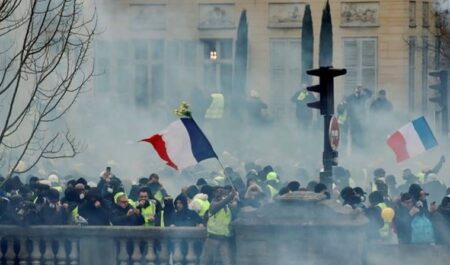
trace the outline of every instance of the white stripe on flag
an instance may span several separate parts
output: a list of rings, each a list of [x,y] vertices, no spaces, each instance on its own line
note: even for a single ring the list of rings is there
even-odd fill
[[[198,163],[193,155],[192,149],[189,135],[184,125],[181,120],[177,120],[168,126],[165,130],[160,133],[165,142],[167,153],[170,158],[175,165],[180,169],[186,168],[186,167],[194,165]]]
[[[403,136],[406,142],[406,146],[409,156],[409,157],[413,157],[422,153],[426,151],[424,146],[412,123],[409,123],[399,129],[399,131]]]

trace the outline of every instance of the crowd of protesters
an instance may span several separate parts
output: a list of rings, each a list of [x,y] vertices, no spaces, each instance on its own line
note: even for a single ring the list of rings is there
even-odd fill
[[[122,180],[113,174],[109,166],[101,173],[98,181],[88,181],[84,178],[62,180],[53,174],[44,179],[36,176],[28,176],[26,183],[22,183],[21,178],[16,176],[6,179],[2,177],[0,191],[0,225],[99,225],[177,227],[184,226],[206,226],[209,236],[210,246],[216,248],[220,246],[221,239],[230,237],[232,233],[230,223],[238,216],[240,211],[255,211],[286,193],[305,192],[321,193],[325,198],[364,213],[368,219],[367,230],[368,240],[378,240],[403,244],[422,243],[450,245],[450,190],[438,180],[437,175],[445,161],[443,156],[434,169],[414,174],[408,168],[403,171],[403,185],[397,185],[398,178],[386,173],[383,167],[373,170],[373,179],[368,187],[355,187],[350,171],[341,167],[334,168],[334,183],[331,190],[324,184],[313,181],[302,183],[305,179],[288,181],[270,166],[263,167],[254,163],[246,163],[244,177],[230,167],[225,168],[221,173],[213,172],[209,176],[198,178],[195,184],[181,187],[179,195],[171,196],[163,186],[164,177],[154,173],[139,179],[135,185],[125,189]]]

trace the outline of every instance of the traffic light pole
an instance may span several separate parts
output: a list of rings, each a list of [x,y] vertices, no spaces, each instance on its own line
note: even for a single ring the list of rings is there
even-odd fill
[[[330,138],[330,126],[334,111],[334,77],[346,74],[346,69],[336,69],[329,67],[320,67],[320,68],[307,71],[308,75],[318,76],[320,81],[319,85],[312,86],[307,88],[308,91],[316,92],[320,94],[320,101],[309,103],[307,105],[312,108],[320,109],[320,114],[324,116],[324,149],[322,158],[323,164],[323,170],[320,174],[320,182],[326,185],[329,191],[331,191],[333,182],[332,175],[332,167],[337,164],[338,152],[332,146]]]
[[[333,162],[335,162],[335,158],[337,158],[337,152],[333,151],[331,147],[330,139],[328,134],[330,127],[330,123],[332,116],[333,115],[327,114],[326,114],[322,117],[324,117],[324,144],[323,161],[324,171],[320,173],[320,183],[322,183],[326,185],[329,189],[331,192],[332,182],[333,184],[332,175],[332,170]]]

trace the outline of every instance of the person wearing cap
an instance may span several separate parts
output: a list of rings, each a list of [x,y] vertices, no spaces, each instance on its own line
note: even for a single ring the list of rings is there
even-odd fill
[[[421,186],[417,184],[411,184],[408,192],[413,198],[416,207],[419,208],[420,212],[424,214],[429,215],[429,210],[428,206],[427,197],[429,194],[423,190]]]
[[[358,205],[359,208],[365,209],[367,207],[364,204],[365,200],[366,202],[366,197],[367,193],[360,187],[356,187],[353,189],[355,194],[360,197],[361,202]]]
[[[432,215],[431,220],[434,227],[435,231],[436,244],[447,245],[445,246],[450,246],[450,196],[445,196],[436,212]]]
[[[266,176],[266,193],[269,197],[273,199],[278,193],[280,187],[279,186],[280,182],[277,173],[274,171],[270,171]]]
[[[145,222],[144,218],[139,210],[132,207],[129,203],[128,198],[124,192],[119,192],[114,195],[114,202],[115,204],[110,217],[111,223],[114,225],[130,226],[134,226],[143,225]]]
[[[346,187],[341,190],[340,195],[343,201],[342,205],[345,206],[350,206],[352,209],[361,208],[361,197],[357,194],[355,192],[353,188],[349,187]]]

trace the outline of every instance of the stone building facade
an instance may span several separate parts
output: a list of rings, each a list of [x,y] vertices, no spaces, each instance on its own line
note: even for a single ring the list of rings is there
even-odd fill
[[[246,8],[249,28],[249,41],[247,97],[251,90],[256,90],[264,102],[268,103],[270,112],[275,118],[288,119],[294,114],[290,98],[302,85],[301,70],[301,25],[305,4],[311,4],[314,34],[314,62],[317,67],[321,15],[326,0],[121,0],[98,2],[101,34],[96,43],[95,52],[98,72],[105,73],[95,78],[95,90],[115,89],[121,98],[145,107],[163,102],[173,105],[183,99],[195,101],[196,93],[202,91],[207,94],[216,91],[229,93],[232,89],[233,60],[238,21],[242,10]],[[358,85],[362,85],[374,91],[385,89],[397,110],[416,114],[433,112],[434,107],[428,100],[430,95],[428,71],[435,69],[439,59],[433,51],[436,44],[434,39],[435,25],[433,21],[434,0],[330,0],[333,28],[333,62],[335,68],[347,68],[349,74],[336,80],[336,101],[338,102]],[[217,60],[210,60],[211,52],[216,52]]]

